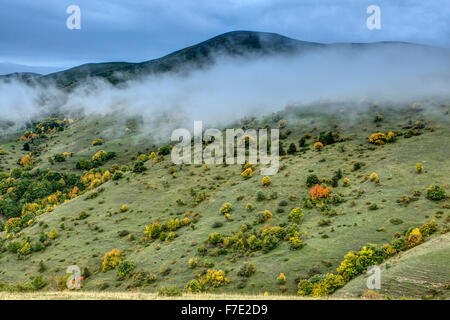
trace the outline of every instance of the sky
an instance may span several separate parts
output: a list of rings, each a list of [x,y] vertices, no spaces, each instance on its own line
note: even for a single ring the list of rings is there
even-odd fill
[[[30,71],[46,73],[90,62],[121,61],[137,62],[153,59],[224,33],[235,30],[247,30],[273,32],[301,40],[326,43],[346,42],[404,41],[450,48],[450,0],[425,0],[343,0],[339,1],[291,0],[106,0],[0,0],[0,74],[16,71]],[[369,5],[378,5],[381,11],[381,30],[369,30],[365,24],[369,15],[365,12]],[[71,5],[78,5],[81,11],[81,29],[68,30],[66,23],[69,14],[65,10]]]

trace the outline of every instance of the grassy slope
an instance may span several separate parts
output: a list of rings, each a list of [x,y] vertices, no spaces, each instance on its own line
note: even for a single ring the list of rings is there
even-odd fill
[[[417,298],[424,297],[448,299],[448,286],[450,278],[450,266],[446,263],[441,262],[448,260],[450,253],[450,236],[447,232],[447,234],[436,237],[421,245],[399,255],[380,265],[381,271],[381,286],[380,293],[396,297],[410,297]],[[342,298],[349,298],[359,297],[367,291],[366,282],[367,279],[363,274],[353,280],[344,287],[335,293],[333,297]]]
[[[72,264],[89,268],[93,274],[85,282],[85,290],[98,290],[107,282],[110,291],[123,291],[128,283],[116,282],[116,271],[100,272],[103,254],[115,247],[125,251],[127,258],[135,262],[138,269],[145,269],[158,275],[158,282],[144,290],[153,291],[163,285],[175,285],[181,288],[203,268],[188,269],[188,258],[197,257],[196,250],[212,231],[230,235],[238,231],[242,224],[254,222],[253,214],[246,211],[246,202],[254,203],[257,212],[268,209],[275,215],[270,225],[286,222],[291,208],[301,205],[301,199],[309,192],[304,183],[311,170],[319,176],[331,178],[335,170],[342,168],[351,182],[349,187],[338,186],[333,192],[341,193],[348,201],[336,208],[343,214],[332,218],[332,226],[320,227],[316,223],[325,216],[315,210],[304,210],[305,218],[300,230],[310,233],[304,240],[307,246],[297,251],[290,251],[286,242],[267,254],[259,252],[247,257],[239,257],[234,261],[231,255],[205,258],[215,263],[215,268],[226,270],[232,282],[215,292],[236,292],[239,278],[236,273],[244,262],[254,262],[258,271],[239,292],[250,294],[259,294],[265,291],[275,294],[281,293],[276,277],[283,271],[287,277],[287,294],[296,294],[296,277],[306,277],[313,267],[323,273],[334,271],[346,253],[368,243],[382,244],[390,241],[394,232],[403,232],[411,226],[420,225],[434,218],[442,205],[425,199],[424,192],[429,185],[436,183],[449,190],[448,162],[450,151],[442,146],[449,134],[448,118],[443,117],[442,109],[435,115],[425,115],[410,111],[405,112],[383,111],[385,120],[378,129],[372,120],[379,111],[335,114],[294,110],[284,116],[289,122],[288,129],[292,130],[285,147],[306,133],[317,135],[319,131],[332,129],[334,125],[347,125],[340,130],[342,136],[350,136],[352,140],[344,142],[345,151],[341,152],[338,144],[328,146],[320,153],[310,150],[305,153],[288,156],[281,160],[284,169],[272,178],[272,187],[266,188],[261,187],[261,177],[258,173],[248,180],[242,180],[240,165],[210,167],[207,171],[204,166],[176,168],[177,178],[173,179],[167,171],[171,165],[167,156],[164,162],[154,165],[147,163],[149,170],[143,175],[128,174],[121,181],[104,184],[105,190],[97,199],[85,201],[83,196],[60,206],[50,213],[43,214],[39,219],[49,225],[47,231],[58,226],[62,217],[66,217],[66,231],[59,230],[59,238],[43,252],[33,254],[24,260],[18,260],[14,255],[5,252],[0,258],[0,279],[6,282],[22,283],[38,273],[38,263],[42,260],[48,268],[42,275],[51,282],[47,290],[55,289],[52,279],[63,276],[67,267]],[[48,167],[47,156],[66,151],[76,153],[69,163],[58,164],[51,169],[72,169],[76,160],[82,156],[90,156],[100,149],[119,152],[119,158],[116,162],[125,163],[140,150],[153,148],[151,144],[130,144],[120,135],[100,147],[91,147],[90,142],[110,127],[110,121],[84,119],[64,132],[50,138],[41,157],[43,167]],[[190,210],[201,213],[202,217],[194,230],[183,228],[176,232],[178,236],[172,243],[140,243],[145,226],[155,220],[164,222]],[[366,139],[372,132],[398,130],[410,120],[414,121],[423,119],[437,130],[409,139],[399,138],[397,142],[370,150]],[[197,190],[205,189],[210,199],[191,209],[192,199],[189,191],[191,187]],[[394,202],[404,194],[411,195],[414,189],[422,191],[421,199],[405,207]],[[232,221],[227,223],[218,211],[224,202],[233,203]],[[260,189],[268,195],[276,191],[279,199],[256,203],[255,196]],[[382,186],[376,186],[369,182],[359,183],[363,176],[374,172],[379,175]],[[24,152],[5,144],[1,146],[15,159]],[[36,240],[42,227],[36,225],[23,232]],[[120,230],[127,230],[138,239],[133,241],[117,236]],[[82,209],[88,211],[91,217],[81,221],[73,220]],[[351,172],[353,161],[363,161],[367,164],[359,171]],[[279,203],[282,199],[289,202],[284,213],[275,213]],[[420,175],[415,173],[416,162],[424,163],[425,173]],[[164,276],[157,273],[164,266],[172,268],[170,274]],[[369,212],[367,202],[378,203],[379,210]],[[401,218],[405,223],[394,226],[388,221],[392,218]],[[180,208],[174,201],[181,197],[188,205]],[[122,204],[127,204],[129,210],[122,214],[119,209]],[[214,230],[212,226],[218,220],[225,224]],[[94,225],[99,226],[104,232],[92,231]],[[360,198],[355,197],[359,190],[366,191]],[[298,201],[289,201],[291,194],[297,196]],[[350,208],[349,203],[354,199],[357,205]],[[244,195],[244,200],[236,201],[238,195]],[[311,120],[316,122],[317,129],[313,130]],[[330,238],[321,238],[325,233]],[[254,225],[259,229],[264,225]]]

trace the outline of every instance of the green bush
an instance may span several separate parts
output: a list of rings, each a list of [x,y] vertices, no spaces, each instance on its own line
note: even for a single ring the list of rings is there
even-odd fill
[[[271,250],[272,250],[278,246],[279,240],[276,236],[270,235],[268,235],[264,237],[263,242],[263,250],[264,252],[268,252]]]
[[[436,201],[444,199],[447,197],[446,194],[445,190],[441,187],[437,185],[431,185],[427,190],[426,197],[431,200],[435,200]]]
[[[158,295],[161,296],[166,296],[170,297],[177,296],[181,296],[182,294],[179,288],[174,286],[163,286],[158,289]]]
[[[204,287],[198,280],[193,279],[188,282],[184,288],[185,291],[189,293],[195,294],[203,292],[205,288]]]
[[[134,287],[140,287],[148,285],[155,282],[156,281],[156,277],[155,275],[143,270],[142,270],[135,273],[132,278],[132,282],[131,286]]]
[[[257,194],[256,199],[258,202],[265,201],[267,198],[264,194],[263,192],[259,191]]]
[[[215,232],[217,233],[211,233],[208,239],[208,243],[216,245],[214,244],[222,243],[223,241],[223,236],[219,233]]]
[[[311,174],[307,176],[306,182],[306,186],[308,187],[312,187],[317,184],[320,184],[320,181],[318,177],[314,174]]]
[[[119,278],[123,278],[127,276],[134,270],[135,266],[134,262],[127,260],[125,260],[120,262],[117,268]]]
[[[56,154],[54,157],[54,161],[59,162],[64,162],[66,161],[66,157],[62,154]]]
[[[46,282],[41,275],[37,275],[39,276],[34,277],[31,282],[32,287],[36,290],[39,290],[45,287],[47,284]]]
[[[145,163],[141,161],[136,161],[133,165],[132,167],[132,171],[135,173],[140,173],[144,172],[147,168],[145,167]]]
[[[297,207],[293,209],[292,209],[289,215],[289,220],[294,221],[292,222],[300,223],[303,219],[303,214],[301,208]]]
[[[11,252],[12,253],[17,253],[22,247],[22,243],[18,241],[11,241],[7,243],[6,247],[7,251]]]
[[[293,143],[291,143],[288,148],[288,149],[287,153],[290,154],[295,154],[297,151],[296,145]]]
[[[246,277],[250,277],[256,272],[256,268],[254,264],[252,263],[247,263],[243,265],[242,266],[238,273],[239,276]]]

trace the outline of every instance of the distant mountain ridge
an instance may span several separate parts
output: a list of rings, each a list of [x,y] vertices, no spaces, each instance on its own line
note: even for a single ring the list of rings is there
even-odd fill
[[[214,60],[220,56],[261,56],[275,54],[294,54],[327,47],[342,47],[356,49],[372,46],[400,45],[423,47],[427,46],[398,42],[356,43],[342,43],[326,44],[296,40],[274,33],[247,31],[231,31],[205,41],[174,52],[160,58],[137,63],[121,62],[89,63],[62,71],[44,75],[33,73],[18,73],[0,76],[0,79],[18,79],[28,82],[36,81],[43,84],[56,83],[59,87],[69,89],[75,87],[78,83],[91,77],[98,77],[103,78],[113,84],[117,84],[127,79],[145,75],[172,71],[177,72],[202,68],[213,64]]]

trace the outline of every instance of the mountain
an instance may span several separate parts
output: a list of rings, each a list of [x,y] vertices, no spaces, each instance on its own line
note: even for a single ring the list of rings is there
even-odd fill
[[[56,82],[58,86],[69,89],[90,77],[102,77],[114,85],[124,80],[150,74],[168,72],[184,72],[194,69],[202,68],[212,65],[216,59],[223,56],[234,57],[251,57],[278,54],[296,54],[324,48],[349,48],[353,50],[359,50],[364,48],[377,46],[390,47],[398,45],[413,47],[426,47],[419,45],[397,42],[359,43],[347,43],[325,44],[297,40],[273,33],[246,31],[233,31],[215,37],[195,45],[177,51],[157,59],[136,63],[121,62],[89,63],[66,70],[41,76],[34,76],[23,80],[33,79],[45,84]],[[0,79],[10,77],[9,75],[0,78]]]
[[[25,73],[46,74],[53,73],[65,69],[61,67],[41,66],[31,66],[6,62],[0,62],[0,75],[7,75],[17,73]]]

